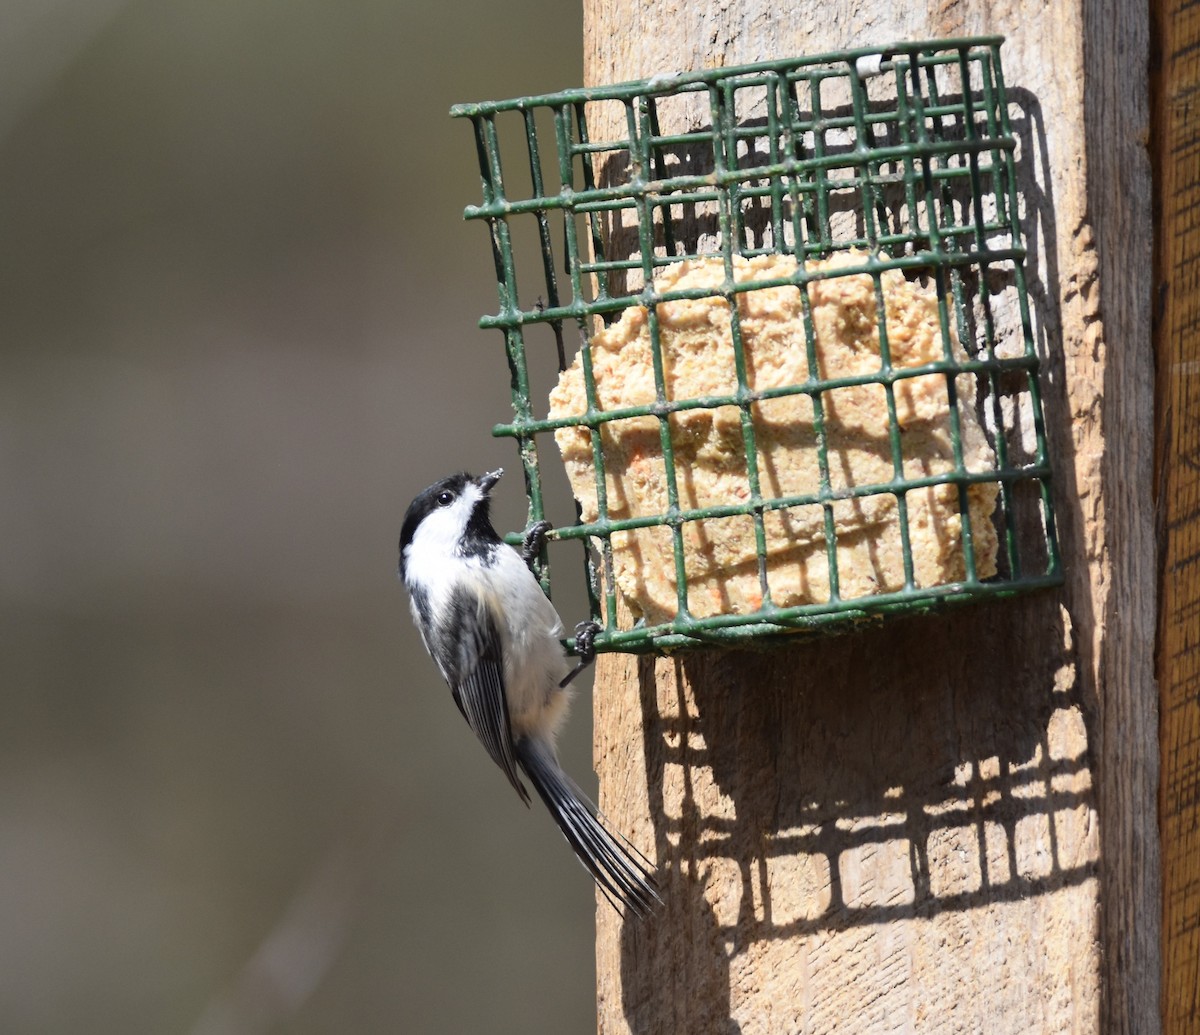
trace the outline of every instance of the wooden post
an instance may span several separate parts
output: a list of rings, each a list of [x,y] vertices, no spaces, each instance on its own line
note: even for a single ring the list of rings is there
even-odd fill
[[[1155,27],[1153,154],[1157,205],[1155,346],[1157,363],[1156,433],[1156,484],[1162,559],[1160,593],[1158,671],[1161,708],[1161,812],[1163,855],[1163,1006],[1165,1035],[1186,1035],[1200,1031],[1200,222],[1195,214],[1200,210],[1200,6],[1175,0],[1163,0],[1152,5]]]
[[[1159,1031],[1159,844],[1156,818],[1157,714],[1154,680],[1155,566],[1151,487],[1150,219],[1146,7],[1116,0],[994,3],[970,0],[907,4],[854,0],[847,4],[640,0],[585,0],[585,74],[588,84],[899,40],[1003,32],[1005,73],[1017,131],[1032,300],[1045,354],[1046,399],[1068,583],[1064,590],[762,654],[701,652],[660,660],[605,656],[597,668],[595,749],[603,810],[638,843],[651,846],[663,870],[667,908],[652,924],[623,923],[604,905],[598,912],[598,1019],[602,1033],[1112,1032]]]

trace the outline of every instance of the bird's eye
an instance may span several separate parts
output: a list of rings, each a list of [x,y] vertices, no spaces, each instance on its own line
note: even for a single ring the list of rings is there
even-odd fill
[[[443,507],[448,506],[453,502],[454,498],[453,494],[449,490],[444,490],[438,494],[437,499],[438,505]]]

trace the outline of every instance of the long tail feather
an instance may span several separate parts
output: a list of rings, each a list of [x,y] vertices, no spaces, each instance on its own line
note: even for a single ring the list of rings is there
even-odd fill
[[[596,808],[558,764],[551,746],[541,741],[526,737],[517,742],[513,753],[575,853],[610,903],[621,906],[639,916],[645,916],[661,903],[651,864],[628,841],[623,845],[601,822]]]

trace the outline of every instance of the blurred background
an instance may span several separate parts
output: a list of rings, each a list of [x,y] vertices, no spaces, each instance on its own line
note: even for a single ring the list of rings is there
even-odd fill
[[[561,89],[581,81],[580,11],[551,0],[466,0],[452,5],[376,0],[4,0],[0,44],[0,637],[4,676],[0,744],[0,1031],[19,1033],[569,1032],[594,1027],[591,885],[546,815],[525,810],[462,722],[414,633],[394,570],[400,517],[413,494],[449,471],[506,465],[496,524],[509,531],[525,522],[515,447],[489,430],[511,413],[501,335],[474,326],[497,307],[486,228],[460,217],[480,192],[470,124],[448,118],[450,103]],[[582,694],[563,747],[567,768],[590,789],[590,700]]]

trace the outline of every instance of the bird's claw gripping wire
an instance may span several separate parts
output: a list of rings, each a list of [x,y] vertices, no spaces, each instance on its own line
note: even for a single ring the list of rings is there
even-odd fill
[[[540,553],[545,543],[547,534],[553,527],[552,523],[547,520],[543,519],[530,526],[525,532],[522,544],[522,557],[526,564],[532,569],[533,563]]]
[[[596,637],[601,630],[601,626],[594,621],[586,620],[577,625],[575,631],[575,648],[579,661],[574,668],[559,684],[560,688],[564,688],[582,671],[593,662],[596,654],[594,643]]]

